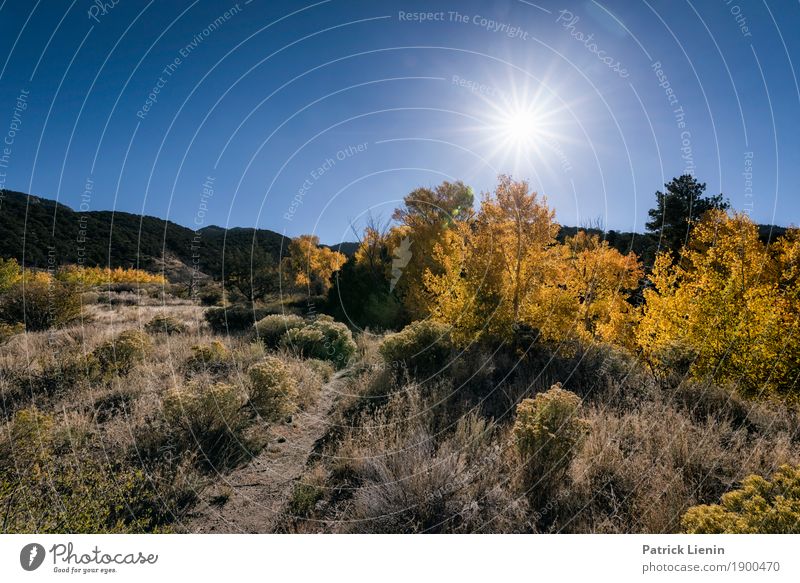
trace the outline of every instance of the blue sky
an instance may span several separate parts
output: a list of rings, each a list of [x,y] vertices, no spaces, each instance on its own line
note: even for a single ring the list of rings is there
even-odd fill
[[[656,190],[672,177],[690,171],[759,222],[786,225],[800,223],[800,199],[795,192],[800,172],[800,94],[792,63],[799,63],[800,5],[788,2],[702,1],[441,1],[437,2],[334,0],[318,2],[266,1],[108,2],[0,0],[0,138],[9,138],[0,186],[53,198],[71,206],[157,215],[188,226],[256,226],[295,235],[314,231],[326,243],[354,239],[349,228],[369,214],[386,217],[409,190],[460,178],[480,192],[491,188],[499,172],[526,179],[554,205],[559,222],[573,226],[599,220],[609,228],[641,231]]]

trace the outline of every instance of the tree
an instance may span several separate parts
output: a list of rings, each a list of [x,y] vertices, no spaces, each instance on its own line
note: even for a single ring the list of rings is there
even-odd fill
[[[291,286],[307,290],[310,295],[322,295],[328,292],[332,284],[331,279],[334,273],[344,265],[346,258],[343,254],[321,246],[317,236],[309,235],[303,235],[291,240],[288,249],[288,255],[283,261],[283,271]]]
[[[436,244],[433,256],[440,270],[437,274],[430,270],[425,273],[425,288],[433,317],[451,326],[454,341],[464,345],[483,336],[503,341],[511,340],[516,336],[558,341],[566,339],[604,340],[629,345],[630,327],[637,317],[635,308],[628,302],[629,292],[637,287],[643,272],[634,254],[622,255],[597,236],[581,231],[561,244],[557,243],[556,236],[560,228],[545,198],[531,191],[528,183],[501,176],[494,193],[485,195],[479,211],[472,220],[460,223]]]
[[[484,196],[479,213],[470,221],[461,223],[450,235],[436,243],[433,256],[441,269],[439,273],[429,270],[425,273],[425,283],[434,317],[454,326],[454,337],[461,342],[468,342],[482,335],[509,339],[520,324],[533,325],[545,324],[551,305],[548,296],[548,286],[555,285],[555,239],[559,226],[554,221],[554,212],[547,205],[546,199],[531,191],[527,183],[515,181],[508,176],[500,176],[495,192]]]
[[[588,339],[599,339],[623,345],[631,345],[631,329],[636,321],[636,310],[628,301],[629,294],[636,289],[643,274],[639,261],[633,253],[623,255],[596,235],[589,235],[584,231],[580,231],[573,237],[567,237],[563,246],[564,284],[574,302],[579,334]]]
[[[446,181],[434,188],[419,188],[414,190],[403,199],[404,206],[395,210],[391,218],[410,227],[433,226],[440,226],[467,219],[471,215],[474,196],[472,189],[459,180],[453,183]]]
[[[670,251],[675,258],[687,240],[692,227],[702,216],[705,212],[714,209],[720,209],[725,210],[729,208],[729,203],[723,199],[722,194],[707,197],[703,196],[707,184],[698,182],[692,175],[685,174],[664,185],[667,192],[656,191],[656,206],[648,211],[650,219],[645,225],[649,234],[658,240],[660,249]]]
[[[8,291],[21,277],[22,272],[20,267],[14,257],[6,260],[0,259],[0,293]]]
[[[403,244],[406,249],[398,259],[405,263],[402,269],[402,276],[396,279],[395,290],[412,318],[421,318],[427,316],[429,302],[427,298],[423,283],[424,274],[429,271],[435,274],[441,273],[441,267],[437,265],[434,248],[448,237],[447,232],[456,229],[459,224],[469,220],[473,213],[474,194],[471,188],[459,181],[455,182],[444,182],[434,188],[418,188],[403,198],[403,206],[395,210],[392,218],[400,224],[390,232],[390,250],[393,256],[396,249]]]
[[[692,237],[679,262],[666,253],[658,254],[651,278],[654,286],[644,292],[646,302],[643,317],[637,330],[637,340],[644,354],[657,370],[675,370],[679,364],[695,376],[732,384],[747,397],[779,396],[798,399],[797,383],[800,372],[800,304],[797,291],[798,236],[795,230],[768,246],[759,240],[757,226],[745,215],[716,210],[708,212],[692,231]]]
[[[369,327],[381,329],[394,329],[406,321],[402,305],[391,289],[393,258],[391,249],[399,247],[395,240],[399,235],[399,231],[390,232],[379,221],[370,219],[360,238],[359,246],[354,256],[349,258],[337,274],[332,288],[328,294],[328,310],[340,319],[361,327]]]

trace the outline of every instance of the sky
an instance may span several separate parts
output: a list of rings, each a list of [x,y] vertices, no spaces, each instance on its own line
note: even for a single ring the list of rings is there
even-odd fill
[[[800,172],[800,92],[793,63],[800,63],[800,6],[797,2],[728,0],[478,1],[292,1],[0,0],[0,188],[28,192],[84,210],[116,210],[161,217],[194,228],[207,226],[267,228],[291,236],[314,232],[327,244],[351,239],[369,216],[387,219],[405,194],[418,187],[461,179],[480,194],[492,189],[500,173],[527,180],[555,209],[558,222],[569,225],[603,224],[607,229],[642,231],[656,191],[674,176],[690,173],[758,222],[785,225],[800,223],[800,199],[795,192]]]

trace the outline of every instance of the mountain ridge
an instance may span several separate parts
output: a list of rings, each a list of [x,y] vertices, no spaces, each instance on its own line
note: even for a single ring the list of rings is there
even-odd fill
[[[168,257],[172,257],[218,280],[226,273],[236,270],[247,273],[254,268],[275,265],[285,253],[290,238],[271,230],[251,227],[224,227],[209,225],[196,230],[159,217],[107,210],[78,211],[58,201],[16,191],[4,190],[0,199],[0,256],[7,258],[13,257],[28,267],[45,268],[51,265],[80,264],[91,266],[132,267],[155,270]],[[601,234],[611,246],[625,253],[634,251],[646,265],[651,264],[657,250],[657,242],[654,237],[636,232],[606,231],[589,228],[590,232]],[[759,232],[762,239],[779,237],[787,230],[783,227],[759,224]],[[324,245],[352,257],[359,244],[354,242]],[[558,240],[576,233],[580,228],[561,225]]]

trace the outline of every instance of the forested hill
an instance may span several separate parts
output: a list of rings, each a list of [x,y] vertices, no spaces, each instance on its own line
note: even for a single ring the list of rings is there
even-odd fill
[[[274,264],[288,242],[281,234],[267,230],[244,228],[224,229],[213,225],[196,231],[163,219],[122,212],[100,211],[78,212],[63,204],[13,191],[4,191],[0,210],[0,257],[13,257],[31,267],[47,267],[49,255],[55,264],[77,264],[82,256],[86,266],[138,267],[152,270],[161,258],[176,259],[192,267],[196,262],[203,273],[219,278],[222,270],[224,244],[226,272],[241,263],[245,263],[249,271],[251,255],[256,264]]]
[[[212,225],[196,231],[163,219],[123,212],[101,211],[78,212],[55,201],[12,191],[4,191],[0,204],[0,258],[12,257],[30,267],[47,267],[49,255],[56,265],[75,264],[83,257],[83,264],[89,266],[156,268],[160,259],[176,259],[190,267],[198,264],[200,271],[217,279],[221,277],[224,256],[225,273],[230,274],[239,271],[243,274],[277,264],[282,248],[285,255],[288,242],[283,235],[269,230],[248,228],[226,229]],[[653,238],[637,233],[609,231],[604,234],[610,245],[625,253],[632,250],[647,264],[651,262],[657,245]],[[780,227],[760,226],[762,238],[775,238],[786,230]],[[350,256],[358,246],[353,243],[343,243],[332,247]],[[575,227],[562,227],[559,239],[577,232]]]

